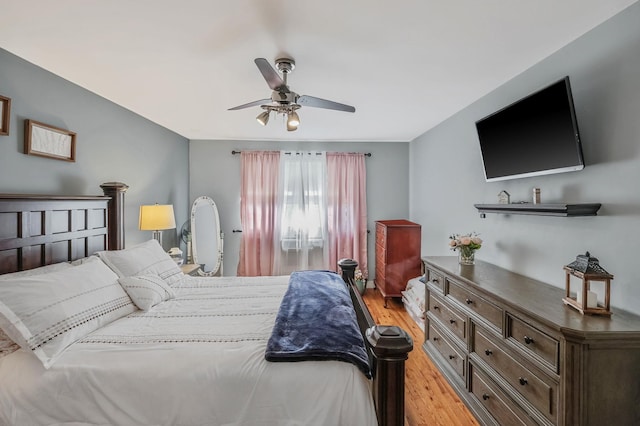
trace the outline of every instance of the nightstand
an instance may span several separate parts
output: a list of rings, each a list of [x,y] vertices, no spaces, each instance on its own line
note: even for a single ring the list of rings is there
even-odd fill
[[[198,273],[202,265],[198,264],[182,264],[184,265],[180,265],[182,272],[186,275],[194,276],[198,276]]]

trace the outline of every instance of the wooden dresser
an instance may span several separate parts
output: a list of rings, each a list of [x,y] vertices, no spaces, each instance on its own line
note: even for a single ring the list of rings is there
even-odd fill
[[[564,290],[481,261],[472,266],[460,266],[456,257],[423,257],[427,279],[426,302],[427,308],[424,349],[455,390],[481,423],[488,425],[604,425],[609,424],[640,425],[640,317],[614,309],[612,317],[586,316],[563,304]],[[558,269],[558,281],[565,282],[561,265]]]
[[[376,222],[376,251],[375,284],[385,299],[385,307],[388,298],[402,296],[401,292],[405,289],[407,281],[420,275],[422,266],[420,257],[421,251],[421,225],[405,220],[385,220]]]

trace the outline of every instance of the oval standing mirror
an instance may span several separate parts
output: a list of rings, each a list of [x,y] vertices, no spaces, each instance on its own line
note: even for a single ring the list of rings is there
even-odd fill
[[[223,240],[219,219],[218,211],[216,205],[212,199],[206,196],[201,196],[195,200],[192,206],[190,215],[192,254],[194,263],[201,265],[201,275],[205,275],[209,276],[218,275],[222,276]]]

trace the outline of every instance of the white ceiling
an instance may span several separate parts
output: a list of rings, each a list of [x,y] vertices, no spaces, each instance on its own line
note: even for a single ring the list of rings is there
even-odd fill
[[[0,47],[112,101],[190,139],[241,140],[409,141],[638,0],[349,0],[55,0],[0,0]],[[254,63],[256,56],[272,61],[282,55],[290,55],[297,63],[288,80],[293,91],[356,106],[355,114],[305,107],[298,111],[302,122],[297,132],[287,132],[281,119],[274,119],[264,128],[256,122],[260,107],[228,112],[229,107],[269,97],[271,92]]]

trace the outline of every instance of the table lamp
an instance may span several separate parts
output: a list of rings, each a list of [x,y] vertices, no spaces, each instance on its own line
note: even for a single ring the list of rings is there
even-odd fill
[[[174,213],[172,205],[162,205],[156,204],[154,205],[144,205],[140,206],[139,225],[139,230],[149,230],[153,231],[153,238],[157,240],[162,247],[162,230],[171,229],[175,229],[176,227]]]

